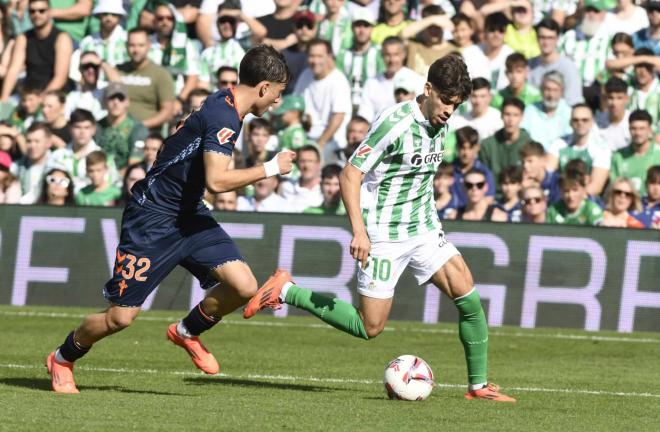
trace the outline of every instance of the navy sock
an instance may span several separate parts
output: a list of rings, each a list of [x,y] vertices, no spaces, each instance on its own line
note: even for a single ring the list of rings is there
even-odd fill
[[[60,354],[66,361],[70,362],[74,362],[88,353],[90,347],[85,348],[81,346],[74,341],[74,332],[72,331],[67,337],[64,342],[59,348]]]
[[[199,304],[192,309],[186,317],[182,320],[183,324],[191,335],[198,336],[202,333],[208,330],[218,323],[220,319],[206,314],[203,310],[201,301]]]

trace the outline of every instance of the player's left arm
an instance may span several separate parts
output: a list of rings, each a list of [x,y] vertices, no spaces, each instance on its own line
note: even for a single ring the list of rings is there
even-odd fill
[[[333,112],[327,125],[325,129],[321,135],[317,140],[318,145],[323,148],[328,141],[330,141],[335,133],[341,125],[344,119],[346,114],[343,112]]]

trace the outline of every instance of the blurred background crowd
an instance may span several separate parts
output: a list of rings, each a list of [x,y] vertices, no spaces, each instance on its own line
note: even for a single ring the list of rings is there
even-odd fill
[[[220,210],[344,214],[339,193],[340,169],[367,134],[370,124],[384,108],[420,95],[431,62],[454,51],[463,55],[474,83],[471,96],[450,119],[450,132],[444,144],[444,160],[434,178],[436,206],[441,219],[451,219],[660,228],[660,85],[660,1],[608,0],[111,0],[0,0],[0,204],[35,204],[61,206],[122,206],[133,184],[146,176],[167,136],[215,90],[236,86],[241,58],[253,44],[268,43],[282,52],[293,74],[281,103],[263,118],[247,117],[234,156],[235,167],[253,166],[268,160],[282,148],[298,151],[296,167],[290,175],[265,179],[241,191],[206,196],[207,206]]]

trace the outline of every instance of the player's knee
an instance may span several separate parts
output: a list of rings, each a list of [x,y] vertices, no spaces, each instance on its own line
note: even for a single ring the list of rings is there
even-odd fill
[[[385,325],[385,323],[366,323],[364,324],[365,328],[365,331],[369,339],[372,339],[379,335],[379,334],[383,332]]]
[[[111,333],[114,333],[122,330],[130,326],[135,318],[133,314],[106,314],[106,323],[108,328]]]
[[[237,284],[235,288],[237,293],[241,298],[248,299],[252,298],[256,293],[258,289],[257,281],[255,277],[251,274],[245,274]]]

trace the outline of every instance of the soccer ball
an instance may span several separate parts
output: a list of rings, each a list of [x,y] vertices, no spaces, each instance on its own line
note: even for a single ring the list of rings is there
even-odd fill
[[[389,362],[384,373],[384,384],[387,394],[390,399],[413,401],[418,401],[425,400],[430,394],[435,384],[433,380],[433,372],[427,363],[422,359],[413,355],[402,355]]]

